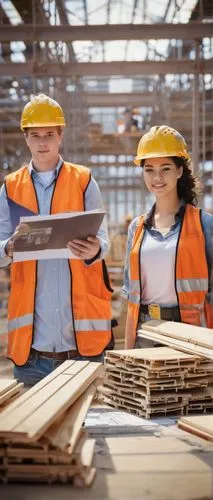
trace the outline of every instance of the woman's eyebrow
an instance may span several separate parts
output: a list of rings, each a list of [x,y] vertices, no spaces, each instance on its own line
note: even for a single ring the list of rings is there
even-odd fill
[[[172,164],[168,163],[164,163],[160,165],[157,167],[172,166]],[[149,167],[156,168],[154,165],[150,164],[145,164],[144,167]]]

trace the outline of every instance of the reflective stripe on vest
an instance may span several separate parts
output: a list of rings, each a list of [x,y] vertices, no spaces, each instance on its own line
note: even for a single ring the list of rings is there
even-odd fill
[[[26,315],[18,317],[12,320],[8,320],[8,332],[10,332],[14,330],[28,325],[32,325],[33,323],[33,314],[26,314]]]
[[[111,322],[110,320],[98,319],[85,319],[81,320],[75,320],[75,329],[80,332],[81,331],[88,331],[99,330],[100,332],[103,331],[108,331],[111,327]]]
[[[80,354],[84,356],[93,356],[101,354],[110,341],[112,336],[111,327],[111,292],[105,281],[105,276],[102,261],[94,263],[90,266],[86,266],[82,260],[69,260],[72,283],[70,303],[74,320],[76,344]],[[9,329],[8,352],[8,357],[20,366],[26,363],[29,356],[32,341],[37,268],[36,261],[15,262],[11,266],[11,289],[8,307],[8,325]],[[51,208],[51,214],[84,210],[84,194],[90,180],[90,171],[85,167],[64,163],[59,171],[53,194]],[[27,167],[24,167],[7,176],[5,184],[9,207],[12,220],[17,220],[25,210],[34,214],[38,213],[37,199],[33,183]]]
[[[176,281],[177,287],[177,292],[181,292],[200,291],[200,290],[204,291],[208,290],[208,279],[204,278],[199,278],[201,279],[187,279],[189,280],[184,279],[178,280]]]
[[[177,246],[176,257],[176,287],[181,319],[182,322],[203,326],[206,326],[205,321],[204,308],[206,297],[208,290],[208,269],[205,252],[205,241],[200,218],[200,210],[187,203]],[[125,348],[132,347],[136,337],[137,326],[140,306],[140,278],[141,280],[139,263],[140,255],[140,248],[142,241],[144,229],[144,216],[140,216],[135,232],[132,245],[132,249],[130,253],[130,286],[127,317]],[[210,324],[207,319],[207,327],[211,327]]]

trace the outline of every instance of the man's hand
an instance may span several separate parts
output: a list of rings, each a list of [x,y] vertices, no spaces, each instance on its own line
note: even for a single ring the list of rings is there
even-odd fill
[[[95,257],[99,251],[100,249],[100,243],[98,238],[97,237],[89,236],[86,240],[76,239],[72,241],[68,242],[67,247],[72,251],[75,256],[83,260],[89,260]]]
[[[11,258],[13,257],[14,245],[14,241],[19,237],[22,235],[24,235],[28,234],[29,230],[29,226],[26,224],[19,224],[16,228],[14,233],[11,238],[8,242],[5,248],[5,251],[7,255]]]

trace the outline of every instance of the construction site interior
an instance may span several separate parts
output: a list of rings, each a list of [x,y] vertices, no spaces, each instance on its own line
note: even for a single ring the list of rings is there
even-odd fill
[[[165,331],[165,355],[161,374],[157,373],[161,363],[152,352],[139,361],[132,351],[123,351],[126,307],[120,296],[123,278],[128,225],[135,216],[148,211],[154,201],[144,185],[141,167],[133,165],[139,139],[154,125],[168,125],[179,131],[185,139],[192,157],[194,173],[199,176],[203,186],[198,205],[213,215],[213,0],[0,0],[0,185],[4,183],[4,177],[29,161],[30,157],[20,126],[21,112],[33,94],[44,93],[59,102],[65,113],[66,125],[61,153],[66,160],[89,167],[99,186],[107,216],[111,246],[106,261],[113,289],[112,312],[119,325],[114,329],[116,355],[110,351],[105,362],[106,376],[99,399],[96,398],[86,416],[87,411],[96,391],[98,377],[102,376],[95,367],[89,369],[85,361],[85,382],[77,398],[83,398],[84,412],[78,404],[73,410],[72,418],[79,419],[78,436],[79,440],[78,449],[70,443],[69,460],[61,442],[60,430],[52,417],[50,429],[44,422],[42,429],[37,425],[39,418],[32,420],[31,429],[34,425],[37,432],[26,435],[24,452],[15,440],[8,444],[4,439],[12,430],[2,423],[1,411],[8,411],[8,422],[11,416],[4,394],[11,390],[11,398],[23,391],[22,387],[14,388],[12,363],[6,360],[7,336],[6,330],[9,287],[9,268],[0,268],[0,478],[0,499],[13,500],[17,494],[25,500],[75,499],[208,500],[213,499],[213,338],[211,331],[200,344],[190,333],[187,342],[191,347],[173,353],[176,347],[174,339],[169,341]],[[188,432],[190,414],[199,413],[208,413],[209,430],[192,434]],[[18,467],[29,459],[37,468],[23,483]],[[157,394],[160,383],[163,388],[170,388],[170,399]],[[8,479],[9,484],[4,484],[5,458],[8,445]],[[75,398],[63,405],[63,411],[70,411],[71,406],[80,402]],[[76,478],[73,485],[69,485],[68,463],[71,468],[71,476]],[[23,430],[23,419],[28,420],[28,413],[15,424]],[[135,377],[144,378],[140,386],[134,387]],[[55,473],[49,464],[63,463]],[[91,464],[95,453],[96,480]],[[207,392],[201,398],[198,393],[203,387]],[[71,374],[68,360],[64,373]],[[157,335],[155,324],[149,335]],[[135,369],[131,379],[129,374],[130,366]],[[90,446],[83,441],[88,433]],[[185,396],[177,396],[179,390],[185,391]],[[8,385],[2,381],[9,379],[12,383]],[[162,407],[170,410],[158,413]],[[183,422],[177,427],[179,417]],[[16,405],[17,398],[10,405]]]

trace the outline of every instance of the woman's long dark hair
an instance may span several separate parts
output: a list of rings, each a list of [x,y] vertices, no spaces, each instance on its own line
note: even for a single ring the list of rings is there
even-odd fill
[[[177,167],[178,168],[183,167],[183,172],[182,176],[178,179],[177,184],[177,189],[178,197],[186,203],[191,204],[195,206],[198,204],[198,197],[201,191],[201,187],[199,179],[193,175],[190,163],[192,162],[182,158],[175,156],[171,157]],[[144,160],[142,160],[141,165],[143,168],[144,164]]]

